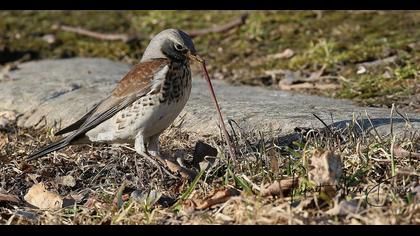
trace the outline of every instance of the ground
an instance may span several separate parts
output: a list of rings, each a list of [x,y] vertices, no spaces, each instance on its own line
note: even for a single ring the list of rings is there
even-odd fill
[[[199,172],[190,180],[161,171],[151,162],[141,158],[127,147],[85,146],[68,148],[34,162],[26,163],[22,158],[32,150],[54,139],[50,129],[32,130],[17,128],[13,121],[0,131],[1,184],[0,193],[18,196],[19,200],[0,201],[0,223],[5,224],[47,224],[51,223],[74,224],[225,224],[419,224],[419,155],[420,145],[418,132],[408,129],[405,136],[396,138],[373,135],[361,135],[353,130],[357,123],[344,131],[296,130],[297,139],[292,142],[258,133],[235,134],[234,141],[238,155],[237,160],[228,159],[227,148],[219,137],[193,137],[173,127],[165,133],[162,142],[163,156],[183,158],[186,166]],[[212,77],[234,83],[269,87],[273,89],[289,89],[331,97],[351,99],[365,105],[391,107],[392,102],[403,111],[420,112],[420,53],[418,39],[420,35],[420,11],[251,11],[244,25],[222,33],[209,33],[194,38],[197,50],[206,59]],[[151,35],[165,28],[174,27],[190,31],[222,25],[239,17],[244,11],[216,11],[194,12],[172,11],[116,11],[112,12],[86,11],[11,12],[3,11],[0,15],[0,63],[4,70],[24,61],[48,58],[85,57],[104,57],[133,64],[139,59]],[[36,182],[44,182],[47,190],[72,200],[72,204],[56,210],[41,210],[28,206],[23,199],[29,188]],[[324,156],[329,151],[342,160],[341,168],[332,169],[331,173],[340,172],[333,181],[333,188],[318,185],[312,173],[330,173],[310,161]],[[57,23],[104,33],[119,33],[136,35],[139,39],[129,42],[100,40],[57,29]],[[219,150],[214,166],[207,171],[201,170],[196,164],[210,164],[199,159],[198,139]],[[272,187],[283,181],[292,181],[292,186],[287,185],[283,191],[274,191]],[[62,176],[70,176],[75,179],[75,184],[61,183]],[[144,196],[152,192],[147,200],[135,196],[134,192]],[[220,204],[209,204],[216,199]]]

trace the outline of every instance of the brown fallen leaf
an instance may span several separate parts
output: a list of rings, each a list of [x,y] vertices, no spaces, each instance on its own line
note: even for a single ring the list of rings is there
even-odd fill
[[[189,199],[188,199],[184,201],[181,206],[181,212],[186,215],[188,215],[194,212],[196,208],[196,204],[193,200]]]
[[[20,203],[20,200],[18,196],[9,194],[4,194],[0,193],[0,202],[7,202]]]
[[[197,173],[196,171],[188,169],[180,165],[175,161],[170,159],[171,158],[164,158],[159,156],[155,156],[156,159],[172,172],[175,173],[179,173],[183,179],[190,179],[188,180],[194,179]]]
[[[341,158],[337,155],[330,151],[318,150],[318,149],[313,152],[312,156],[309,160],[309,169],[308,174],[309,180],[314,182],[317,186],[321,186],[321,190],[328,194],[329,197],[333,197],[335,195],[336,185],[341,177],[342,171],[342,167]]]
[[[208,208],[217,204],[223,203],[229,200],[231,197],[240,195],[239,191],[233,188],[229,188],[227,189],[219,190],[217,191],[209,197],[206,198],[202,200],[200,199],[192,199],[193,202],[196,210],[202,210]]]
[[[420,159],[420,153],[411,152],[406,150],[403,148],[399,146],[395,146],[394,148],[394,152],[395,156],[396,156],[400,158],[407,158],[411,156],[413,158]]]
[[[108,208],[109,206],[109,205],[102,201],[97,199],[98,198],[92,197],[88,198],[88,199],[84,205],[84,207],[89,208],[87,209],[98,208],[96,209],[104,208]]]
[[[265,197],[270,196],[285,196],[292,192],[290,191],[292,190],[299,185],[299,179],[297,178],[287,178],[289,179],[284,179],[279,181],[275,181],[270,185],[268,187],[261,190],[261,196]]]
[[[342,167],[341,158],[337,155],[330,151],[326,151],[317,149],[313,152],[312,156],[309,160],[310,169],[308,173],[310,181],[314,181],[317,185],[335,185],[338,181],[341,176],[342,172]]]
[[[41,182],[34,185],[29,189],[28,193],[24,196],[24,200],[31,204],[32,205],[41,209],[57,209],[62,208],[63,202],[63,201],[62,197],[55,193],[49,191],[45,189],[45,184]]]
[[[0,114],[0,128],[4,128],[11,123],[15,122],[16,118],[17,120],[17,116],[16,112],[12,111],[1,111]]]

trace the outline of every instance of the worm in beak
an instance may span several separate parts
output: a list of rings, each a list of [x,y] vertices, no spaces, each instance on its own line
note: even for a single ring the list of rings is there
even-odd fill
[[[205,62],[206,61],[197,55],[193,55],[189,53],[188,56],[190,59],[198,62],[201,64],[205,75],[205,78],[209,87],[213,101],[215,105],[218,114],[219,120],[219,122],[228,145],[230,157],[234,160],[236,160],[235,150],[231,142],[222,116],[218,102],[214,91],[210,78],[206,68]]]

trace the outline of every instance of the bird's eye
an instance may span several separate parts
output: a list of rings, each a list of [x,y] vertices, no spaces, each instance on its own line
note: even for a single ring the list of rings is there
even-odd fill
[[[180,44],[177,43],[174,45],[176,50],[181,51],[185,50],[184,49],[184,47]]]

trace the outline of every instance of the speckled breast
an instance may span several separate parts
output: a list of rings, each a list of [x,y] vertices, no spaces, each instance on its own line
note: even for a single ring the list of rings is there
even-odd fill
[[[171,125],[176,118],[185,106],[189,98],[191,90],[191,74],[189,65],[185,63],[174,63],[174,62],[169,65],[169,69],[159,92],[155,93],[151,93],[143,97],[135,102],[130,106],[120,112],[114,118],[117,133],[127,138],[133,138],[138,132],[142,132],[145,137],[153,136],[162,132]]]

